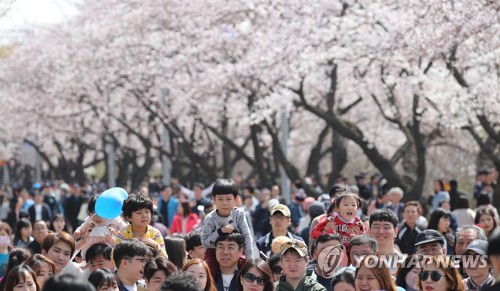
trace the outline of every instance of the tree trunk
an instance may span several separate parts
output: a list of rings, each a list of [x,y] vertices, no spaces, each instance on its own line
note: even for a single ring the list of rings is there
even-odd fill
[[[347,150],[345,146],[345,140],[340,134],[333,130],[332,141],[332,146],[330,151],[331,155],[331,171],[329,176],[328,183],[327,187],[329,188],[333,186],[336,182],[338,174],[341,174],[343,169],[347,163]]]

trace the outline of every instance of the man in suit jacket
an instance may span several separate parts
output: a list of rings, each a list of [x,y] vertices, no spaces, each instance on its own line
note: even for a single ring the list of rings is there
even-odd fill
[[[50,221],[52,217],[52,214],[49,206],[43,202],[44,198],[44,196],[39,190],[35,190],[34,197],[35,204],[34,204],[28,208],[28,212],[30,216],[30,220],[32,224],[33,226],[37,220]]]

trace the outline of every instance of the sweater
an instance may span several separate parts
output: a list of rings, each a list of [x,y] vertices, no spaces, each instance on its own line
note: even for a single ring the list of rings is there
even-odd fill
[[[215,248],[215,243],[217,239],[222,233],[221,228],[227,225],[231,225],[244,236],[244,252],[247,259],[258,258],[254,253],[253,246],[253,238],[248,225],[244,211],[238,208],[234,208],[228,217],[222,217],[217,214],[217,210],[214,210],[207,215],[204,220],[202,226],[202,232],[201,239],[202,245],[208,248]]]

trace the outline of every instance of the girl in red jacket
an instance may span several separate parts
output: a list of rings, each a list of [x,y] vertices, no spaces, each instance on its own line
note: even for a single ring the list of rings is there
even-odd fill
[[[184,236],[189,233],[198,225],[199,221],[197,214],[191,212],[191,208],[188,202],[182,202],[178,204],[178,213],[174,217],[172,221],[171,229],[170,230],[170,234],[181,234]]]
[[[311,238],[316,239],[323,234],[335,234],[341,237],[346,248],[348,250],[350,240],[354,237],[362,234],[366,234],[366,230],[364,225],[360,218],[356,215],[358,210],[363,202],[360,199],[358,195],[351,192],[343,192],[333,203],[334,211],[332,215],[326,217],[319,221],[318,225],[313,230],[311,233]]]

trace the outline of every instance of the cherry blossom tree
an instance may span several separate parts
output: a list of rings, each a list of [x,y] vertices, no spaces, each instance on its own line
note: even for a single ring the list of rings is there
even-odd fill
[[[494,51],[498,49],[498,39],[494,33],[497,4],[491,1],[476,1],[468,13],[468,1],[388,1],[321,0],[310,3],[299,0],[285,1],[190,1],[186,3],[167,1],[112,0],[108,1],[84,1],[78,15],[64,23],[46,28],[17,42],[12,57],[0,63],[0,95],[6,105],[3,112],[7,119],[4,138],[14,144],[25,139],[40,151],[52,176],[84,180],[84,168],[107,160],[105,144],[112,141],[117,151],[118,185],[124,185],[129,179],[136,188],[163,153],[172,158],[174,174],[182,179],[210,181],[221,175],[230,176],[235,168],[248,169],[249,176],[257,176],[263,185],[273,185],[279,178],[279,167],[283,167],[292,180],[312,176],[321,182],[322,173],[330,172],[329,185],[346,164],[353,144],[386,177],[391,185],[404,187],[412,199],[422,194],[428,169],[427,148],[436,144],[453,145],[449,133],[461,128],[476,132],[497,127],[495,111],[486,106],[473,108],[492,125],[485,128],[477,114],[457,115],[462,109],[476,103],[476,97],[488,105],[498,92],[498,60]],[[280,147],[281,114],[284,107],[290,113],[290,150],[285,154]],[[166,125],[171,135],[171,152],[165,152],[161,146],[161,127]],[[167,111],[160,91],[169,90]]]

